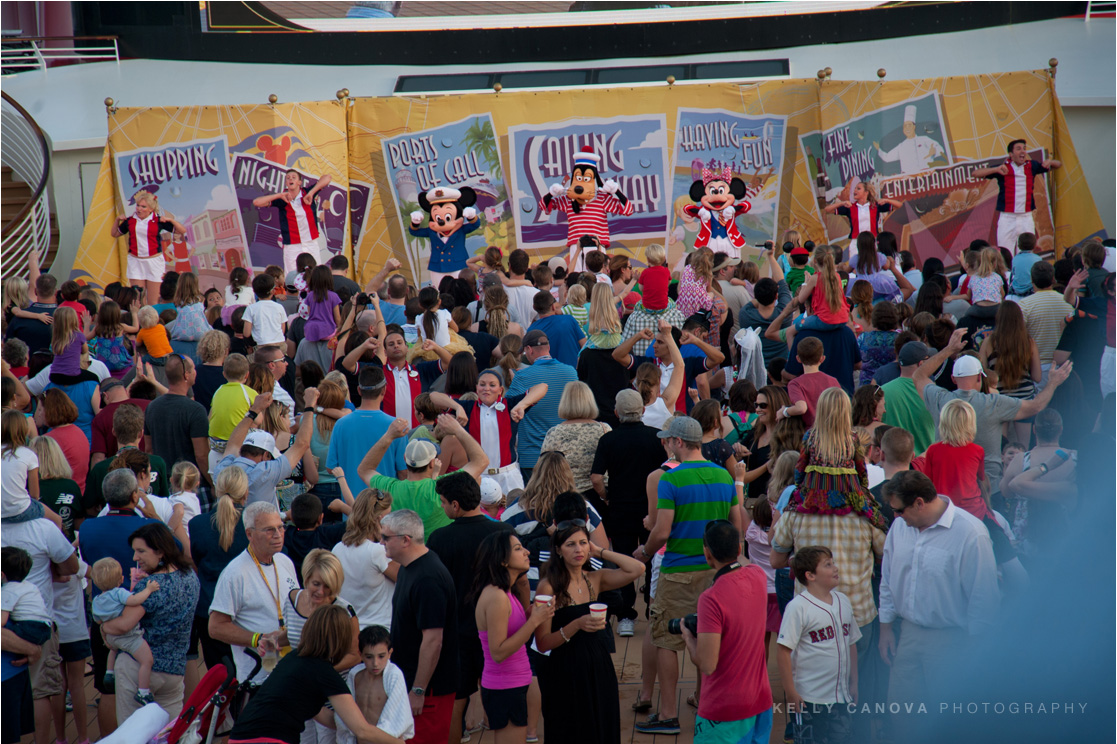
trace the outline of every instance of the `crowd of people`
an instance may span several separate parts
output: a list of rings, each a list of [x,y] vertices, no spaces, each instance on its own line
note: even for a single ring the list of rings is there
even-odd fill
[[[661,246],[648,248],[646,268],[622,251],[589,250],[579,272],[562,256],[534,264],[526,251],[492,248],[434,286],[415,287],[393,258],[362,288],[342,255],[319,264],[315,251],[287,251],[290,267],[233,268],[225,285],[209,287],[193,273],[158,272],[158,233],[182,228],[160,218],[154,196],[140,192],[135,214],[113,227],[130,239],[129,280],[97,290],[39,272],[4,280],[3,407],[3,741],[65,741],[68,706],[81,744],[91,740],[83,675],[91,663],[102,737],[149,704],[177,717],[204,669],[228,660],[252,692],[237,701],[229,742],[464,742],[486,726],[500,742],[552,742],[619,743],[620,701],[612,653],[645,613],[637,733],[679,734],[682,702],[694,708],[695,742],[768,742],[778,704],[788,713],[786,741],[912,740],[887,704],[937,701],[949,693],[949,653],[979,642],[1067,533],[1079,509],[1080,450],[1112,454],[1114,430],[1114,249],[1092,240],[1045,261],[1029,231],[1002,249],[977,239],[956,259],[963,271],[950,277],[939,259],[918,260],[863,216],[847,251],[788,233],[751,260],[698,248],[671,270]],[[679,700],[680,655],[700,671],[696,693]],[[298,214],[297,202],[275,197],[259,205]],[[865,184],[843,214],[875,200]],[[769,688],[772,663],[784,689]]]

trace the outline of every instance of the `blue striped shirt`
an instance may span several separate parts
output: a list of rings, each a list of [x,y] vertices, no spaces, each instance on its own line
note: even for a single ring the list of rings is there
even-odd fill
[[[674,515],[661,570],[665,574],[709,569],[703,553],[703,537],[706,524],[715,519],[728,519],[731,507],[738,502],[732,480],[725,468],[703,460],[683,463],[663,474],[658,486],[658,509],[673,509]]]
[[[518,461],[521,468],[534,468],[538,460],[544,437],[549,430],[563,421],[558,414],[559,403],[567,383],[577,381],[577,374],[574,367],[560,362],[548,356],[539,358],[531,365],[517,372],[508,391],[508,395],[523,395],[536,384],[547,383],[548,390],[545,396],[528,410],[518,428]]]

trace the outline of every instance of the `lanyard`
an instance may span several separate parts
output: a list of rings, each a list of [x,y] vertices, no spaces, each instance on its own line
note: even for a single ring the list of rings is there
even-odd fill
[[[274,593],[272,591],[271,586],[266,578],[260,563],[249,546],[247,550],[252,558],[261,577],[270,594],[274,599],[280,628],[284,627],[284,623],[282,609],[280,601],[280,593],[277,566],[273,556],[273,563],[272,563],[276,586]]]

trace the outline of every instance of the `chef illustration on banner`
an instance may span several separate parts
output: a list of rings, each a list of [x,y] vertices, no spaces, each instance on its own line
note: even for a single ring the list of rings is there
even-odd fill
[[[889,163],[899,161],[901,174],[909,174],[925,170],[931,167],[931,161],[938,157],[945,157],[945,150],[931,137],[916,134],[917,106],[908,104],[904,110],[903,134],[905,139],[887,152],[882,151],[878,142],[872,143],[879,159]]]

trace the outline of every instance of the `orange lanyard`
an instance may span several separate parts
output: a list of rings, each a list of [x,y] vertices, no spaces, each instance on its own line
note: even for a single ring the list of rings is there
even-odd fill
[[[277,566],[273,556],[273,563],[272,563],[276,586],[274,593],[264,573],[261,565],[250,547],[247,550],[252,558],[264,583],[268,590],[269,594],[273,596],[275,603],[280,629],[284,626],[283,614],[280,599],[280,592]]]

